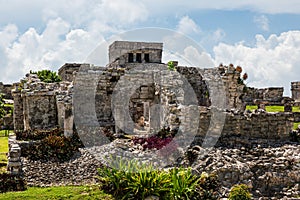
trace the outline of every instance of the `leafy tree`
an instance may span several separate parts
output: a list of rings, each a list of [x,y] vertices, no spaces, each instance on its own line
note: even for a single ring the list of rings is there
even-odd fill
[[[36,73],[41,81],[48,83],[59,82],[61,81],[61,77],[60,76],[56,74],[56,72],[49,70],[43,70],[36,72]]]

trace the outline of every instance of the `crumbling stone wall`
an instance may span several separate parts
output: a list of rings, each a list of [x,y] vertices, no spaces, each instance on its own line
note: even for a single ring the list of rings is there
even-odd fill
[[[62,81],[66,81],[70,82],[74,81],[74,79],[76,72],[78,72],[81,65],[82,64],[74,63],[68,63],[64,64],[60,69],[59,68],[58,75],[61,77]]]
[[[23,130],[46,129],[50,129],[58,127],[65,128],[65,132],[70,132],[66,135],[71,135],[73,130],[72,97],[72,87],[70,82],[52,83],[44,83],[39,80],[35,74],[28,74],[26,78],[20,82],[24,84],[18,84],[12,92],[14,100],[14,130],[17,131]],[[68,120],[70,121],[71,125],[66,125]],[[66,115],[65,112],[71,113],[71,115]]]
[[[3,98],[6,99],[12,99],[12,96],[11,91],[13,87],[11,84],[3,84],[1,81],[0,83],[0,94],[3,94]]]
[[[290,133],[293,128],[293,123],[298,122],[300,113],[280,112],[276,113],[260,112],[244,113],[236,111],[229,112],[225,112],[226,117],[218,143],[219,146],[233,147],[240,146],[251,146],[257,144],[271,144],[278,143],[290,140]],[[200,114],[200,118],[199,131],[194,144],[201,144],[208,131],[210,123],[212,112],[208,109],[206,110],[202,108]]]
[[[255,100],[267,101],[269,105],[282,105],[283,96],[284,88],[282,87],[277,87],[263,88],[259,88],[247,87],[247,89],[243,97],[243,101],[248,104],[253,104]]]

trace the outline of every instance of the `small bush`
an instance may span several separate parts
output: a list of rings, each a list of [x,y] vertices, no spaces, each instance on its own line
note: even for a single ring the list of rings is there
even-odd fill
[[[18,140],[37,140],[31,147],[26,149],[29,151],[22,155],[34,160],[55,160],[62,161],[70,159],[74,154],[76,152],[77,152],[79,147],[84,147],[80,139],[76,133],[73,134],[73,137],[69,138],[64,136],[63,130],[59,129],[53,129],[48,131],[42,130],[28,131],[20,132],[16,133]]]
[[[59,82],[61,81],[61,77],[54,72],[50,70],[40,70],[42,71],[34,72],[30,72],[32,73],[36,73],[41,81],[46,83],[50,83]]]
[[[171,71],[177,70],[175,68],[175,67],[174,63],[172,62],[174,61],[170,61],[166,64],[168,65],[168,69]]]
[[[160,196],[164,196],[168,189],[168,184],[170,180],[167,172],[155,170],[152,165],[140,164],[136,161],[128,161],[121,159],[111,159],[115,162],[110,164],[112,168],[105,166],[99,169],[98,168],[99,175],[99,179],[102,184],[102,188],[107,192],[112,194],[119,199],[144,199],[148,196],[153,195]]]
[[[98,170],[99,174],[99,179],[101,183],[101,188],[107,192],[114,195],[118,199],[144,199],[149,196],[157,196],[163,199],[169,200],[202,199],[217,199],[216,194],[217,187],[216,178],[205,173],[200,177],[193,174],[191,168],[175,168],[168,170],[162,170],[154,169],[153,165],[141,164],[135,161],[127,161],[120,159],[114,158],[109,162],[111,167],[104,166]]]
[[[238,185],[234,185],[231,189],[229,194],[229,198],[227,199],[232,200],[251,200],[251,194],[250,194],[248,186],[244,184],[240,184]]]
[[[0,174],[0,193],[12,191],[23,191],[27,189],[27,186],[25,180],[20,177],[20,176],[8,174],[9,173],[4,173]]]

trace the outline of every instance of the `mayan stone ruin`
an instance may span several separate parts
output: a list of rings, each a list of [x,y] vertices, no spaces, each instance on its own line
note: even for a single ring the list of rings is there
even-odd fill
[[[291,107],[300,105],[300,82],[291,82],[292,98],[283,96],[283,87],[257,88],[247,87],[241,80],[242,72],[232,65],[204,69],[181,66],[177,61],[171,61],[174,69],[170,69],[168,63],[162,63],[163,43],[115,41],[108,48],[109,62],[106,66],[95,66],[91,64],[66,63],[57,71],[63,81],[56,83],[43,83],[36,74],[27,74],[18,84],[14,84],[11,92],[14,103],[13,122],[15,132],[40,130],[63,129],[65,137],[72,137],[77,132],[85,146],[91,149],[95,146],[100,146],[97,161],[83,148],[80,153],[88,158],[79,157],[85,164],[73,161],[87,170],[91,178],[96,171],[89,171],[95,162],[101,164],[101,159],[122,149],[129,152],[130,156],[151,159],[151,154],[131,144],[128,135],[144,137],[166,129],[177,134],[176,142],[181,146],[176,151],[176,157],[170,163],[190,166],[196,170],[204,170],[217,173],[222,184],[226,189],[237,183],[248,184],[255,197],[286,197],[291,199],[300,193],[300,146],[291,141],[290,134],[293,130],[293,124],[300,121],[300,112],[292,112]],[[47,186],[54,182],[58,184],[60,179],[67,183],[73,183],[77,178],[67,173],[61,176],[63,170],[54,172],[55,163],[32,162],[21,157],[21,152],[35,144],[20,142],[12,136],[9,142],[9,157],[8,170],[14,173],[21,173],[23,167],[26,180],[30,185]],[[269,105],[283,105],[286,112],[266,112],[265,107]],[[104,138],[104,131],[111,133],[116,139],[112,140],[95,141],[95,135]],[[61,169],[73,169],[72,164],[60,163]],[[252,112],[246,109],[246,105],[257,105],[258,109]],[[212,150],[204,156],[200,155],[206,145]],[[0,90],[6,90],[1,83]],[[80,174],[74,168],[74,174]],[[224,195],[229,191],[224,188]],[[55,178],[55,174],[60,178]]]

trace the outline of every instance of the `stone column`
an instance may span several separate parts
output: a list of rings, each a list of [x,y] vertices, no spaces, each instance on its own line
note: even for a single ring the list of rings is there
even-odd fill
[[[73,135],[73,129],[74,121],[73,108],[72,104],[68,103],[65,104],[64,113],[64,136],[67,137],[72,137]]]
[[[21,96],[21,92],[16,89],[17,90],[13,90],[12,93],[14,101],[13,119],[14,126],[14,130],[15,132],[20,130],[24,130],[24,124],[23,107],[23,100]]]
[[[65,112],[65,106],[63,101],[63,97],[61,97],[57,95],[56,97],[57,111],[58,124],[59,128],[64,128],[64,124]]]
[[[22,166],[20,157],[21,155],[21,149],[19,145],[15,143],[16,137],[17,136],[10,136],[9,139],[9,149],[8,158],[7,171],[12,174],[18,175],[22,173]]]

